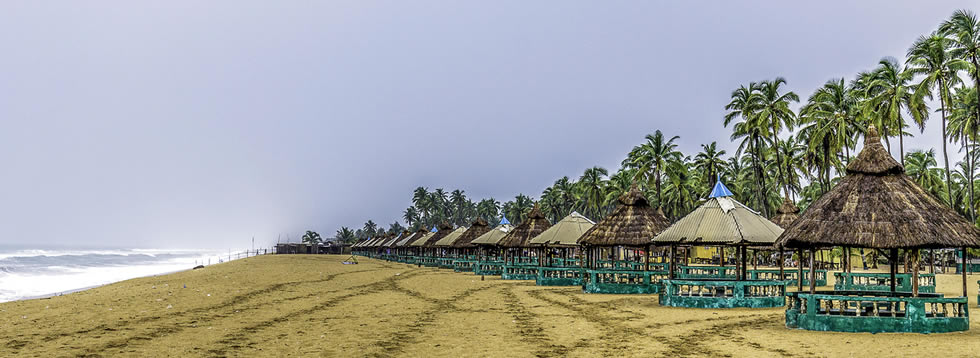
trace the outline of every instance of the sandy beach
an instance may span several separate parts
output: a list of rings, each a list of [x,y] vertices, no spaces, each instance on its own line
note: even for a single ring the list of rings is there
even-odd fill
[[[503,356],[514,357],[553,356],[710,356],[733,357],[786,356],[918,356],[963,357],[980,355],[980,323],[973,318],[970,331],[944,334],[848,334],[785,329],[782,308],[714,310],[660,307],[654,295],[586,295],[578,287],[537,287],[530,281],[505,281],[489,277],[484,281],[472,274],[366,259],[357,265],[342,265],[343,256],[267,255],[167,275],[135,279],[62,296],[0,304],[1,336],[0,356],[408,356]],[[938,275],[938,291],[954,296],[960,287],[959,275]],[[976,310],[977,276],[970,276],[970,310]]]

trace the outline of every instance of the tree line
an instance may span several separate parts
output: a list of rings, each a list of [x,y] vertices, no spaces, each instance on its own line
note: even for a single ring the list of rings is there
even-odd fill
[[[858,142],[872,124],[879,130],[888,151],[900,161],[914,181],[959,213],[976,223],[976,162],[980,155],[976,151],[980,128],[980,23],[972,11],[957,10],[930,34],[920,36],[910,45],[903,59],[887,57],[852,78],[832,78],[804,99],[786,88],[787,80],[781,77],[746,83],[733,90],[720,124],[731,129],[730,139],[738,144],[734,154],[718,149],[716,142],[702,144],[698,153],[686,154],[677,149],[678,136],[669,136],[656,129],[626,155],[615,173],[598,166],[586,169],[578,178],[561,177],[542,191],[537,200],[522,194],[502,204],[492,197],[473,202],[462,190],[416,188],[402,216],[407,228],[396,222],[383,229],[370,220],[357,230],[343,227],[336,233],[339,239],[349,241],[405,230],[428,229],[443,222],[462,227],[481,217],[493,225],[503,216],[518,225],[536,203],[553,223],[575,210],[596,221],[611,213],[619,196],[635,184],[672,221],[692,211],[720,178],[740,201],[770,218],[786,196],[804,209],[837,183],[856,152]],[[935,149],[906,151],[903,139],[923,132],[932,112],[940,114],[942,143],[939,155]],[[949,150],[958,150],[965,159],[950,166]]]

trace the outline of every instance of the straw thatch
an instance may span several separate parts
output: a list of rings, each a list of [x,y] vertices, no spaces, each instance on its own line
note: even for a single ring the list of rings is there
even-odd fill
[[[777,214],[770,220],[774,223],[784,229],[788,228],[793,223],[799,218],[799,209],[789,197],[784,197],[784,202],[777,210]]]
[[[623,194],[619,199],[619,206],[610,214],[585,233],[577,242],[582,245],[593,246],[648,246],[653,238],[669,226],[669,222],[660,211],[651,207],[648,201],[634,185],[629,192]]]
[[[679,220],[654,238],[653,242],[659,244],[720,245],[741,245],[761,247],[771,247],[783,230],[772,222],[729,196],[710,198],[690,213]]]
[[[428,238],[422,245],[424,247],[432,247],[436,242],[440,240],[447,235],[448,235],[453,231],[453,227],[447,222],[443,222],[438,225],[438,231],[433,235]]]
[[[396,247],[397,243],[401,241],[411,235],[412,233],[406,230],[403,230],[400,234],[395,236],[393,239],[388,241],[385,245],[385,247],[390,247],[388,248]]]
[[[551,226],[551,225],[540,210],[539,205],[536,204],[524,221],[505,236],[498,242],[498,246],[511,248],[524,247],[529,247],[529,241],[540,234]]]
[[[476,246],[472,242],[490,230],[489,226],[486,220],[479,218],[471,224],[471,225],[453,244],[452,246],[458,248],[470,248]]]
[[[813,203],[779,238],[777,245],[793,248],[804,248],[834,246],[845,246],[886,249],[899,248],[926,248],[975,247],[980,246],[980,231],[975,226],[914,183],[904,172],[904,168],[888,154],[882,145],[876,129],[870,125],[865,141],[864,147],[855,160],[848,165],[846,174],[836,186]]]
[[[498,244],[500,240],[504,238],[508,233],[514,229],[513,225],[507,224],[503,224],[491,229],[482,235],[472,241],[471,244],[476,245],[483,245],[494,246]]]
[[[532,246],[540,245],[557,246],[578,246],[578,239],[587,231],[593,227],[595,223],[577,212],[573,212],[556,223],[539,235],[533,238],[529,243]]]
[[[434,243],[432,246],[435,247],[449,247],[466,231],[466,227],[460,227],[458,228]]]
[[[412,239],[408,245],[408,246],[415,247],[420,247],[424,245],[427,241],[427,240],[437,233],[433,232],[429,231],[431,232],[426,232],[416,236],[416,237]]]

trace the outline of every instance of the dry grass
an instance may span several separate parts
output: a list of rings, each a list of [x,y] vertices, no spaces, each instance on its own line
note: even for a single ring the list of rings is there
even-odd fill
[[[341,265],[342,256],[289,255],[256,257],[165,276],[136,279],[60,297],[0,304],[1,356],[422,356],[504,356],[508,357],[555,356],[705,356],[738,357],[783,356],[924,356],[955,357],[976,356],[980,347],[980,325],[975,318],[969,332],[945,334],[851,334],[801,331],[784,328],[783,308],[718,310],[669,308],[659,306],[654,295],[585,295],[576,288],[537,287],[527,281],[480,280],[478,276],[366,259],[358,265]],[[959,275],[939,275],[939,290],[954,296],[960,288]],[[976,310],[977,276],[971,276],[971,308]]]

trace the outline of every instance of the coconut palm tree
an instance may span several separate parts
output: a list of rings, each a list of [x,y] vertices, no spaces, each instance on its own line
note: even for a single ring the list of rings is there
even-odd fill
[[[607,182],[605,189],[605,198],[602,205],[603,207],[602,216],[608,215],[616,206],[620,197],[629,191],[635,182],[635,178],[637,171],[636,169],[623,168],[612,175]]]
[[[818,179],[822,184],[825,191],[829,189],[831,178],[830,170],[835,167],[838,173],[842,172],[842,164],[838,156],[843,150],[845,163],[849,156],[849,151],[854,145],[856,134],[864,130],[859,125],[857,119],[859,108],[858,102],[852,87],[841,78],[828,81],[824,86],[818,89],[808,98],[808,103],[801,108],[800,122],[802,127],[799,135],[807,140],[807,155],[808,161],[814,164],[818,170]]]
[[[980,88],[980,22],[972,11],[966,10],[956,10],[950,18],[940,26],[939,31],[942,35],[950,39],[950,43],[951,47],[950,52],[950,56],[969,62],[972,66],[972,71],[968,71],[974,83],[974,88]],[[980,102],[980,91],[974,91],[977,102]],[[980,118],[980,107],[976,107],[976,116]]]
[[[357,238],[352,230],[346,226],[342,226],[336,233],[335,236],[338,241],[342,243],[349,243],[354,242]]]
[[[597,222],[601,216],[601,209],[605,201],[605,188],[607,184],[604,178],[608,175],[608,171],[604,168],[596,166],[585,170],[577,183],[578,189],[578,197],[579,207],[583,209],[583,214],[589,217]]]
[[[880,60],[878,66],[872,73],[872,78],[866,89],[868,99],[866,108],[875,114],[873,122],[879,129],[879,133],[885,133],[886,144],[889,135],[897,135],[899,139],[899,157],[904,166],[904,129],[908,126],[902,112],[908,113],[921,132],[924,130],[929,109],[921,97],[914,96],[914,88],[912,87],[913,73],[900,66],[896,59],[887,57]]]
[[[742,139],[735,156],[740,157],[742,153],[748,153],[751,157],[751,165],[758,185],[752,185],[756,190],[756,197],[759,201],[761,211],[768,217],[768,210],[762,199],[765,195],[762,191],[765,186],[766,180],[762,163],[763,157],[762,151],[764,147],[762,141],[769,137],[770,126],[759,114],[760,95],[761,85],[752,81],[747,87],[743,85],[732,92],[730,102],[724,107],[728,112],[724,117],[724,122],[725,127],[734,122],[731,140]]]
[[[952,99],[949,119],[948,134],[951,138],[958,138],[961,142],[961,150],[965,152],[965,156],[963,176],[967,178],[973,178],[976,164],[973,160],[977,140],[980,135],[980,117],[977,113],[979,109],[975,87],[958,87]],[[972,221],[976,220],[974,195],[971,184],[963,186],[968,192],[967,212]]]
[[[926,190],[942,200],[946,200],[947,196],[943,190],[944,172],[936,166],[935,150],[931,149],[927,151],[915,150],[906,155],[906,172],[913,181]]]
[[[417,229],[417,226],[421,225],[421,218],[418,211],[415,206],[409,206],[404,212],[402,217],[405,221],[408,226],[414,229]]]
[[[654,134],[647,135],[645,143],[633,148],[622,164],[623,167],[632,168],[638,170],[637,174],[640,179],[654,186],[658,205],[661,201],[662,195],[662,182],[664,171],[668,161],[680,157],[680,152],[676,150],[677,145],[673,142],[680,138],[676,136],[666,139],[661,130],[656,130]]]
[[[702,150],[703,151],[695,155],[694,160],[695,169],[705,173],[704,180],[709,189],[720,174],[721,168],[725,165],[725,161],[721,158],[726,154],[726,150],[718,150],[716,141],[709,144],[701,144]]]
[[[752,100],[755,114],[760,118],[760,125],[765,125],[769,130],[766,137],[770,147],[774,149],[777,162],[782,162],[778,149],[778,133],[784,128],[792,130],[796,120],[796,115],[790,107],[790,103],[796,103],[800,100],[798,95],[791,91],[781,93],[781,87],[786,84],[785,78],[779,77],[771,81],[763,81],[754,95]],[[783,173],[781,166],[777,166],[777,171],[784,193],[788,193],[787,179]]]
[[[366,236],[371,237],[375,237],[378,233],[378,228],[377,224],[372,221],[374,220],[368,220],[364,225],[363,229],[362,230]]]
[[[499,221],[500,202],[492,198],[488,198],[480,201],[477,205],[476,212],[477,210],[477,216],[483,219],[488,222],[491,226],[496,225]]]
[[[807,147],[797,136],[789,135],[786,140],[779,140],[778,152],[780,152],[779,161],[779,166],[781,167],[786,178],[786,187],[789,191],[789,193],[795,196],[802,189],[800,186],[801,181],[800,172],[806,172],[806,163],[804,157]]]
[[[940,110],[942,118],[942,148],[944,160],[946,188],[947,193],[951,191],[951,180],[947,146],[948,139],[947,130],[947,115],[951,98],[950,89],[960,82],[957,72],[968,68],[969,64],[950,55],[951,40],[936,33],[929,36],[920,36],[909,49],[907,55],[907,67],[913,74],[922,76],[921,80],[916,86],[915,95],[919,98],[933,98],[933,93],[938,94],[940,102]]]
[[[318,244],[322,242],[322,239],[320,235],[314,231],[310,231],[308,230],[301,239],[303,243],[305,243],[313,245]]]

